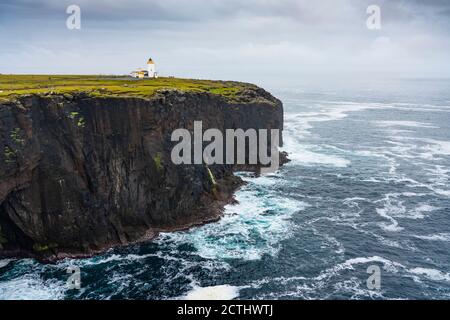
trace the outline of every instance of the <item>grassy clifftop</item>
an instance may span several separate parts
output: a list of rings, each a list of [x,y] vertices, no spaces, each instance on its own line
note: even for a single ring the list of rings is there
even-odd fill
[[[221,95],[228,99],[232,100],[237,96],[239,92],[255,86],[249,84],[236,82],[186,79],[174,78],[142,79],[136,79],[125,76],[69,75],[0,75],[0,100],[9,100],[20,95],[33,94],[46,94],[50,93],[63,94],[68,94],[80,92],[84,92],[94,96],[114,97],[115,96],[150,97],[157,91],[163,89],[176,89],[182,91],[208,92],[214,94]]]

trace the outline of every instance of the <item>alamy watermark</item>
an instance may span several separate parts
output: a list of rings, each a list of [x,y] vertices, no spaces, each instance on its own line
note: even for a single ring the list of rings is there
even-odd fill
[[[69,16],[66,21],[66,27],[70,30],[80,30],[81,28],[81,8],[77,5],[71,5],[67,7],[66,12]]]
[[[367,269],[367,273],[370,274],[366,282],[368,290],[380,290],[381,288],[381,269],[379,266],[375,265],[370,265]]]
[[[69,266],[66,270],[67,274],[69,274],[69,276],[66,282],[66,285],[69,290],[77,289],[77,290],[81,289],[81,272],[79,267],[73,266]]]
[[[366,21],[366,25],[369,30],[380,30],[381,28],[381,10],[380,6],[376,5],[371,5],[367,7],[366,13],[369,15]]]
[[[278,151],[280,136],[278,129],[271,129],[269,134],[269,129],[248,129],[244,131],[243,129],[225,129],[225,137],[220,129],[210,128],[203,132],[202,121],[194,121],[193,138],[189,130],[180,128],[173,131],[170,139],[174,142],[178,142],[173,148],[171,154],[171,159],[174,164],[205,164],[210,165],[215,164],[262,165],[261,174],[275,172],[279,167],[279,151]],[[203,148],[204,142],[210,142],[207,146]],[[270,145],[270,156],[269,153],[269,143]]]

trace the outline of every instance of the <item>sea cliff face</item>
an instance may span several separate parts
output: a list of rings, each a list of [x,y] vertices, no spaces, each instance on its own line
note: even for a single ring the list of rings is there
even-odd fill
[[[233,102],[219,95],[171,90],[163,90],[148,99],[128,97],[93,97],[82,93],[21,96],[0,105],[0,256],[30,256],[47,259],[89,255],[117,245],[123,245],[152,238],[160,231],[179,230],[218,219],[224,205],[232,200],[232,193],[242,182],[232,174],[237,168],[232,165],[174,165],[170,156],[173,145],[171,134],[175,129],[182,128],[193,130],[193,121],[202,120],[204,130],[209,128],[226,129],[283,129],[283,110],[281,102],[262,89],[254,87],[240,93]]]

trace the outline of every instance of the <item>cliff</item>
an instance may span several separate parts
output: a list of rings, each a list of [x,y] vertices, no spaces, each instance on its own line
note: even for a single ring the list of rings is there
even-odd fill
[[[160,231],[178,230],[218,219],[224,205],[232,200],[232,193],[242,182],[232,174],[236,167],[229,165],[174,165],[169,154],[174,144],[171,140],[171,133],[178,128],[192,129],[194,120],[203,120],[203,131],[209,128],[226,129],[246,128],[283,129],[283,111],[281,102],[262,89],[252,86],[247,86],[230,97],[216,93],[162,89],[147,97],[118,96],[95,96],[81,92],[16,95],[0,103],[0,256],[29,256],[47,259],[89,255],[110,247],[150,239]]]

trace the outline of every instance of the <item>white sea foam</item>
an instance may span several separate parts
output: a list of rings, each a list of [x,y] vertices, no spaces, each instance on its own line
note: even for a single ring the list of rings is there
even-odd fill
[[[285,137],[285,142],[286,146],[284,150],[288,151],[290,160],[295,164],[299,164],[308,166],[315,165],[328,165],[336,167],[346,167],[350,165],[351,161],[341,157],[335,155],[322,153],[313,151],[315,147],[307,145],[298,144],[295,140],[289,137]]]
[[[358,299],[367,299],[368,296],[372,299],[380,299],[384,298],[382,289],[378,291],[376,290],[372,290],[367,288],[367,286],[362,285],[361,280],[356,278],[352,278],[352,279],[341,281],[334,284],[333,287],[336,293],[340,293],[344,292],[347,294],[351,294],[351,300]]]
[[[415,237],[420,239],[432,241],[441,241],[450,242],[450,233],[437,233],[439,234],[425,235],[415,235]]]
[[[450,282],[450,274],[434,269],[430,268],[426,268],[418,267],[416,268],[410,269],[409,272],[416,275],[421,275],[431,280],[438,281],[443,281]]]
[[[132,254],[128,254],[124,255],[120,254],[116,254],[97,256],[91,258],[83,259],[66,259],[59,262],[58,266],[62,267],[73,266],[79,266],[81,267],[86,266],[106,264],[114,262],[119,263],[131,263],[137,261],[146,259],[150,257],[158,257],[157,253],[153,254],[146,254],[142,255]]]
[[[0,268],[2,268],[6,266],[11,262],[14,260],[11,259],[2,259],[4,260],[0,260]]]
[[[383,208],[376,208],[376,212],[382,217],[390,221],[392,223],[388,224],[383,222],[379,224],[381,228],[387,231],[393,232],[397,232],[403,230],[403,228],[398,225],[398,221],[395,219],[390,215],[388,215],[394,212],[397,214],[401,214],[405,212],[405,210],[404,206],[400,205],[393,205],[389,203]]]
[[[320,280],[334,276],[340,272],[344,270],[353,269],[355,265],[372,263],[380,263],[383,265],[383,269],[392,273],[396,273],[401,268],[405,267],[401,264],[382,257],[376,256],[370,257],[359,257],[347,260],[334,266],[331,268],[324,271],[318,276],[314,279]]]
[[[228,285],[218,285],[220,286],[200,287],[195,287],[183,298],[187,300],[231,300],[237,298],[239,295],[239,287]]]
[[[345,198],[342,203],[352,208],[359,208],[359,202],[365,202],[369,200],[367,198],[357,197],[348,197],[350,198]]]
[[[426,149],[430,151],[435,155],[450,155],[450,141],[444,141],[432,139],[422,139],[422,141],[431,144],[426,147]]]
[[[373,256],[369,257],[359,257],[346,260],[322,271],[319,275],[310,278],[301,276],[283,277],[267,278],[261,279],[252,283],[251,287],[258,288],[271,283],[279,283],[280,287],[293,288],[295,289],[286,289],[286,292],[274,295],[272,294],[264,295],[258,298],[265,298],[294,297],[317,297],[318,292],[327,286],[327,293],[330,295],[323,298],[331,297],[333,293],[329,291],[328,285],[334,281],[331,279],[340,279],[333,286],[337,293],[348,292],[352,292],[354,297],[362,296],[366,297],[374,294],[365,287],[365,283],[356,278],[340,280],[341,273],[347,270],[359,270],[366,271],[365,267],[357,267],[360,265],[378,264],[382,267],[384,271],[395,274],[406,268],[401,264],[379,256]],[[378,297],[381,297],[382,292],[378,292]]]
[[[407,192],[394,193],[387,193],[382,199],[374,201],[374,203],[383,203],[383,207],[376,208],[376,212],[382,217],[390,221],[390,224],[380,223],[380,227],[387,231],[396,232],[404,229],[400,226],[396,218],[411,219],[424,219],[430,213],[440,208],[433,206],[426,202],[420,202],[416,206],[408,208],[405,205],[405,200],[401,200],[404,198],[419,197],[427,194],[423,193]],[[407,204],[410,201],[406,201]]]
[[[358,257],[346,260],[322,271],[318,276],[309,278],[300,276],[268,278],[261,279],[252,283],[252,287],[257,288],[270,283],[279,283],[287,287],[292,287],[291,283],[300,282],[300,285],[294,286],[295,290],[288,290],[282,294],[272,295],[272,297],[286,296],[301,297],[306,297],[310,294],[317,297],[317,292],[329,284],[332,280],[338,278],[345,270],[361,270],[366,271],[365,267],[357,267],[360,265],[366,265],[379,264],[385,272],[405,277],[410,277],[417,282],[421,282],[420,277],[424,277],[430,280],[450,282],[450,274],[434,269],[421,267],[409,268],[402,264],[379,256],[371,256],[369,257]],[[360,279],[352,278],[350,279],[344,279],[332,285],[338,293],[349,292],[353,293],[353,297],[366,297],[372,295],[362,283]],[[382,297],[382,292],[380,292],[378,297]],[[266,298],[271,296],[269,293]]]
[[[446,141],[428,138],[422,138],[399,136],[394,136],[391,138],[397,140],[399,145],[403,147],[403,151],[414,152],[413,155],[418,156],[424,159],[429,160],[435,160],[439,156],[450,156],[450,141]],[[411,141],[417,141],[423,144],[413,143],[407,144]]]
[[[259,260],[265,254],[276,255],[280,248],[279,242],[292,236],[293,225],[290,219],[292,215],[306,208],[307,204],[300,201],[272,194],[267,187],[269,176],[250,179],[246,178],[248,184],[238,191],[235,196],[238,203],[226,206],[224,217],[216,223],[206,225],[184,232],[179,232],[162,235],[166,239],[170,239],[176,243],[188,243],[194,246],[197,254],[206,259],[215,259],[219,260],[230,259]],[[261,194],[260,187],[264,187],[266,194]]]
[[[350,112],[355,112],[369,109],[386,107],[382,104],[366,103],[336,102],[322,102],[318,101],[314,111],[295,113],[290,113],[285,115],[286,129],[284,150],[288,152],[294,164],[307,165],[328,165],[338,167],[348,167],[352,162],[341,155],[337,155],[335,150],[329,151],[334,148],[331,146],[324,146],[310,145],[303,142],[308,138],[312,137],[311,130],[314,122],[334,121],[346,118]]]
[[[450,190],[446,190],[438,188],[432,188],[432,189],[435,193],[446,197],[450,197]]]
[[[65,283],[54,280],[50,280],[44,281],[38,274],[28,274],[26,275],[9,280],[0,282],[0,298],[6,300],[56,300],[63,299],[66,288]]]
[[[330,104],[326,106],[320,103],[312,107],[314,111],[295,113],[289,113],[285,115],[285,120],[288,125],[286,128],[289,130],[294,128],[296,136],[308,136],[311,134],[308,130],[312,128],[312,123],[317,122],[331,121],[340,120],[346,118],[350,112],[354,112],[377,108],[383,108],[383,105],[378,104],[364,103],[353,104],[349,103],[340,104],[342,103]]]
[[[449,175],[450,171],[447,167],[437,163],[434,161],[441,161],[443,156],[450,156],[450,141],[393,135],[390,141],[385,141],[393,146],[379,147],[375,147],[368,150],[357,151],[356,154],[362,156],[374,157],[384,159],[389,167],[389,175],[372,177],[363,181],[378,182],[408,183],[408,187],[426,188],[439,196],[450,197],[450,191],[447,187],[450,179]],[[408,162],[412,161],[423,168],[424,172],[423,176],[426,180],[422,182],[413,179],[398,171],[402,163],[397,159],[403,159]],[[420,209],[415,211],[417,218],[422,218],[421,212],[425,211]],[[414,213],[414,211],[409,211],[409,213]],[[410,216],[414,219],[414,214]]]
[[[435,165],[430,168],[424,168],[427,172],[428,176],[430,176],[429,179],[435,186],[446,186],[450,185],[449,181],[450,179],[449,172],[450,174],[450,169],[447,168],[441,165]]]
[[[418,122],[414,121],[374,121],[375,124],[381,127],[407,127],[426,128],[439,128],[428,123]]]
[[[426,213],[432,212],[440,208],[438,208],[425,203],[423,203],[410,212],[411,213],[409,217],[409,218],[416,219],[422,219],[426,217]]]

